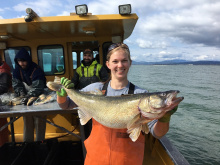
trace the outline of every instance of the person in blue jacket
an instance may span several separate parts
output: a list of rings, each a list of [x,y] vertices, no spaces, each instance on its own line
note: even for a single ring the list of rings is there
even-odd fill
[[[22,96],[23,98],[21,103],[25,105],[26,105],[30,98],[37,97],[43,93],[46,86],[46,79],[45,75],[43,71],[37,64],[32,61],[31,57],[28,52],[25,48],[21,48],[17,54],[16,55],[14,59],[16,65],[14,71],[13,70],[12,85],[16,97]],[[36,128],[36,141],[40,141],[44,140],[45,134],[46,123],[43,121],[33,116],[25,116],[24,119],[24,141],[27,142],[34,141],[34,124]]]

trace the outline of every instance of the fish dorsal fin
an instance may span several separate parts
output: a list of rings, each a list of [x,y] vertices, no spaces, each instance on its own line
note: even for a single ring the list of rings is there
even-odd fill
[[[132,96],[134,94],[123,94],[120,96],[125,97]]]
[[[85,92],[87,91],[79,91],[79,93],[84,94],[93,94],[89,91]]]
[[[79,107],[78,113],[80,120],[81,125],[84,125],[92,118],[89,113],[88,113],[84,110],[82,110],[79,106],[78,109]]]
[[[80,93],[87,94],[99,95],[103,95],[103,94],[99,89],[95,89],[95,91],[89,91],[83,92],[85,91],[80,91]]]
[[[61,78],[57,76],[55,76],[54,81],[55,83],[60,84],[62,83],[60,82],[61,80]]]
[[[128,129],[127,132],[132,141],[136,141],[138,138],[141,132],[142,131],[147,134],[149,131],[148,127],[146,123],[146,119],[142,118],[141,117],[139,113],[138,115],[137,115],[128,123],[127,128]]]
[[[103,95],[102,91],[96,88],[95,87],[95,91],[93,91],[94,93],[92,94],[97,95]]]

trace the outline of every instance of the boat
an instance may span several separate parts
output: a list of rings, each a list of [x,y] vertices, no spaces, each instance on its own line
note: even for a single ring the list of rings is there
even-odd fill
[[[105,67],[106,56],[108,47],[113,43],[122,42],[129,37],[132,33],[138,20],[137,14],[131,12],[131,5],[119,5],[119,14],[95,15],[89,14],[87,5],[77,5],[75,8],[76,12],[72,13],[68,16],[54,16],[46,17],[40,16],[30,8],[25,9],[27,14],[24,18],[4,19],[0,19],[0,53],[2,57],[9,65],[12,71],[15,67],[14,58],[16,53],[23,47],[30,53],[32,60],[40,66],[44,71],[48,81],[53,81],[55,76],[72,78],[76,69],[80,64],[84,49],[89,48],[93,49],[94,57]],[[9,109],[12,113],[4,114],[0,111],[0,117],[8,117],[9,126],[5,129],[10,129],[9,139],[9,143],[7,143],[0,148],[0,164],[83,164],[86,153],[83,143],[84,132],[79,123],[78,116],[73,113],[62,113],[61,115],[59,110],[55,111],[56,108],[50,108],[51,112],[47,116],[46,137],[45,141],[40,142],[26,143],[23,142],[23,121],[22,116],[15,118],[19,110],[24,109],[23,104]],[[187,161],[169,140],[166,136],[159,140],[154,138],[150,133],[146,137],[144,161],[143,164],[154,165],[174,165],[172,164],[184,165],[189,164]],[[30,106],[33,113],[40,113],[38,106],[34,107]],[[24,110],[20,113],[25,113],[30,112]],[[56,126],[55,128],[52,123],[53,122]]]

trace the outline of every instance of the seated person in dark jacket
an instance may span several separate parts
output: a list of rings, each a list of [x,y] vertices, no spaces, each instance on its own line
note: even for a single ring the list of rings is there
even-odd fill
[[[1,55],[0,57],[0,95],[1,95],[8,92],[11,88],[12,74],[11,76],[10,68],[6,62],[2,61]],[[0,132],[0,145],[1,147],[4,143],[8,142],[8,138],[9,132],[7,127],[1,131]],[[0,118],[0,127],[4,126],[7,122],[7,118]]]
[[[22,48],[16,55],[14,60],[16,65],[15,69],[13,72],[12,84],[16,96],[22,96],[24,97],[22,101],[22,103],[26,105],[28,101],[31,97],[37,97],[43,93],[46,86],[46,80],[45,75],[43,71],[37,64],[32,61],[30,56],[26,49]],[[44,140],[45,134],[46,123],[43,121],[35,117],[31,116],[22,117],[24,118],[24,141],[26,142],[33,141],[34,139],[34,126],[35,124],[36,132],[36,141],[40,141]]]

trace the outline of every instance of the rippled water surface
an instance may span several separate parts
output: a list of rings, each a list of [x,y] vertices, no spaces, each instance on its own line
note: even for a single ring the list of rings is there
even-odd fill
[[[167,136],[170,140],[178,149],[181,152],[191,165],[220,165],[220,66],[196,65],[133,65],[130,69],[128,79],[136,85],[152,92],[171,90],[179,90],[180,92],[179,96],[184,96],[184,100],[180,104],[177,112],[172,116],[170,129]]]

